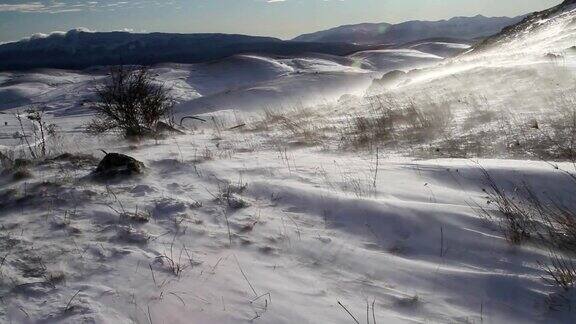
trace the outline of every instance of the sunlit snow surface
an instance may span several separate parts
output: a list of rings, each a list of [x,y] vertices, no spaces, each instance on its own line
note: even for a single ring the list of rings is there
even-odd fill
[[[287,135],[270,131],[228,130],[264,108],[281,110],[310,105],[310,116],[321,115],[336,125],[321,125],[333,130],[349,113],[367,117],[370,111],[363,94],[409,100],[423,107],[451,106],[458,120],[474,107],[547,116],[570,105],[574,87],[576,33],[573,10],[545,23],[522,38],[514,38],[485,51],[444,60],[423,51],[428,44],[415,49],[365,52],[346,58],[319,56],[285,59],[246,54],[218,62],[193,65],[166,64],[152,68],[157,80],[171,87],[178,101],[177,114],[199,114],[228,122],[198,124],[185,135],[128,144],[112,136],[92,137],[82,132],[95,83],[105,75],[105,68],[81,72],[48,70],[31,73],[0,73],[0,104],[0,144],[9,147],[20,143],[11,135],[19,130],[12,114],[30,101],[47,105],[63,134],[55,152],[90,153],[101,158],[101,150],[128,154],[146,163],[148,171],[140,177],[106,185],[89,180],[94,163],[76,165],[63,159],[30,166],[34,178],[14,183],[8,175],[0,174],[0,322],[33,323],[354,323],[342,304],[362,323],[399,323],[574,323],[574,304],[551,310],[549,295],[558,291],[546,281],[539,261],[546,260],[548,251],[539,248],[510,246],[497,226],[480,217],[475,204],[486,204],[485,180],[478,166],[484,167],[505,190],[513,191],[518,184],[529,185],[573,208],[573,183],[561,170],[574,171],[572,164],[517,160],[465,159],[417,160],[381,150],[377,159],[375,152],[337,150],[330,146],[306,146]],[[404,71],[394,83],[371,82],[390,70],[384,62],[394,62]],[[119,216],[125,212],[148,211],[152,218],[148,223],[134,223]],[[229,208],[228,201],[216,198],[226,189],[243,202],[242,208]],[[180,263],[184,270],[177,275],[170,271],[170,260]],[[421,58],[432,58],[422,67]]]

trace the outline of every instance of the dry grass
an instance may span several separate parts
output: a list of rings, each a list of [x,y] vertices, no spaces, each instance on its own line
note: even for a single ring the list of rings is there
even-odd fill
[[[446,134],[452,123],[452,114],[448,105],[438,105],[431,103],[424,107],[411,100],[401,101],[391,97],[380,97],[369,98],[369,107],[367,111],[350,116],[341,137],[344,148],[361,149],[367,149],[371,150],[377,147],[386,146],[390,147],[394,146],[419,144],[430,141],[441,135]]]
[[[219,184],[219,190],[218,195],[214,197],[217,202],[224,203],[230,208],[234,210],[239,209],[245,208],[249,206],[249,204],[239,196],[243,191],[247,189],[248,185],[247,183],[243,183],[241,179],[237,183],[227,182],[222,183],[224,184]]]
[[[285,110],[279,110],[265,109],[261,115],[247,124],[244,130],[252,132],[265,132],[269,135],[273,135],[273,141],[277,142],[281,141],[296,145],[302,145],[309,146],[322,145],[325,141],[329,139],[329,133],[334,130],[328,118],[322,114],[319,110],[315,109],[300,107],[295,107]]]
[[[549,263],[539,263],[548,276],[546,280],[551,284],[561,288],[566,292],[573,288],[576,283],[576,264],[573,259],[568,258],[552,250],[551,250],[549,254]]]
[[[405,97],[395,92],[356,100],[355,102],[342,102],[309,108],[297,107],[275,110],[267,109],[257,118],[249,119],[243,127],[234,131],[260,135],[255,141],[260,145],[266,143],[285,148],[297,146],[318,146],[327,151],[339,150],[373,151],[377,148],[397,154],[423,158],[493,158],[538,159],[550,161],[576,161],[576,98],[573,94],[564,94],[547,102],[546,112],[531,110],[510,109],[503,103],[491,101],[481,95],[450,94],[441,99],[424,94],[414,94]]]
[[[499,186],[494,179],[485,168],[480,167],[487,188],[483,189],[487,196],[487,202],[488,208],[481,206],[479,207],[483,217],[491,221],[497,221],[505,235],[506,238],[510,243],[518,245],[526,241],[535,234],[536,230],[534,221],[538,214],[539,208],[534,208],[526,203],[528,191],[520,193],[521,188],[517,188],[511,194]],[[524,190],[530,190],[526,186]],[[492,207],[497,209],[487,209]]]
[[[490,221],[498,223],[508,242],[517,245],[527,243],[533,244],[548,251],[548,260],[539,263],[546,274],[545,278],[547,282],[565,291],[571,290],[576,283],[576,226],[576,211],[573,206],[565,206],[559,203],[560,199],[546,194],[539,194],[531,187],[525,183],[511,190],[507,191],[497,184],[495,180],[485,169],[481,169],[488,188],[483,190],[487,195],[487,206],[479,206],[480,215]],[[576,192],[576,184],[572,174],[564,173],[572,187],[565,189],[572,193]]]

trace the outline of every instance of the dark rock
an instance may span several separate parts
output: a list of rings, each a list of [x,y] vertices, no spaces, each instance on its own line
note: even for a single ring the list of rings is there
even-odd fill
[[[19,158],[18,158],[16,159],[15,159],[12,166],[14,169],[27,167],[32,165],[33,164],[31,160]]]
[[[12,174],[13,181],[18,181],[31,178],[33,177],[33,175],[29,169],[25,168],[18,168],[18,169],[14,171],[13,176]]]
[[[123,154],[115,153],[107,153],[105,157],[101,160],[97,168],[94,173],[97,178],[101,178],[108,179],[117,177],[122,176],[130,176],[144,173],[145,166],[143,163],[129,156]]]

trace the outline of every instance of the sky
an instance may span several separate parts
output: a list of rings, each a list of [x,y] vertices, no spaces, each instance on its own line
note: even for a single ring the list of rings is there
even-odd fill
[[[0,0],[0,42],[14,41],[39,33],[46,33],[81,28],[98,31],[126,30],[136,32],[175,32],[182,33],[213,32],[232,33],[279,37],[283,39],[289,39],[301,34],[347,24],[367,22],[381,22],[396,23],[411,20],[435,20],[446,19],[456,16],[473,16],[480,14],[487,16],[515,16],[547,8],[560,3],[562,0],[164,0]]]

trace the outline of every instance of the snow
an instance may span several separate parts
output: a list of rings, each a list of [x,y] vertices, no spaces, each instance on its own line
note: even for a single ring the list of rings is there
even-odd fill
[[[489,226],[470,206],[470,201],[483,199],[483,179],[476,163],[466,160],[441,160],[419,161],[381,158],[375,189],[371,187],[375,160],[370,155],[352,156],[319,152],[314,148],[290,150],[287,162],[271,149],[250,151],[250,137],[226,132],[218,142],[205,133],[171,139],[132,150],[123,145],[106,149],[128,153],[144,162],[150,170],[144,177],[106,187],[89,181],[62,180],[64,164],[45,165],[36,170],[38,179],[16,184],[3,184],[3,189],[29,190],[34,195],[36,187],[58,182],[58,197],[38,195],[22,205],[7,208],[1,220],[12,243],[2,276],[21,284],[28,282],[14,256],[24,253],[43,256],[47,271],[64,274],[66,281],[54,291],[38,284],[22,286],[5,307],[8,317],[16,321],[56,321],[74,323],[83,320],[112,322],[141,321],[180,323],[247,323],[256,316],[264,323],[347,323],[351,321],[336,302],[340,301],[360,317],[368,302],[376,301],[375,314],[379,322],[394,323],[429,320],[439,322],[480,321],[480,309],[485,321],[517,323],[556,319],[557,314],[547,314],[542,300],[549,289],[536,262],[545,256],[545,251],[513,250],[493,226]],[[502,182],[522,180],[554,184],[549,189],[562,193],[563,184],[569,186],[563,174],[543,162],[480,160],[482,166],[497,173]],[[213,197],[226,183],[247,185],[238,195],[249,207],[236,210],[216,202]],[[151,210],[152,220],[145,224],[125,224],[114,210]],[[175,277],[157,257],[164,255],[177,259],[188,267]],[[195,163],[200,151],[207,148],[220,158]],[[80,291],[71,311],[62,310],[75,292]],[[77,180],[89,175],[90,168],[73,171]],[[228,237],[226,216],[232,233]]]
[[[442,57],[412,49],[391,49],[387,50],[376,50],[364,51],[353,54],[351,57],[359,61],[373,69],[384,72],[389,72],[395,70],[403,70],[408,71],[417,68],[421,68],[433,65],[443,59]]]
[[[558,97],[549,93],[570,93],[569,89],[573,88],[574,71],[576,59],[576,53],[570,49],[576,37],[576,27],[571,22],[576,10],[576,8],[554,17],[544,26],[534,30],[526,35],[518,35],[481,52],[473,52],[442,61],[424,70],[415,70],[408,73],[398,89],[406,93],[414,93],[415,89],[432,88],[436,91],[443,91],[447,89],[458,92],[484,95],[491,94],[486,98],[495,100],[498,106],[503,99],[526,99],[526,104],[531,106],[544,105],[543,101]],[[510,109],[524,107],[524,103],[511,105]],[[513,96],[512,93],[522,93],[522,96]],[[492,82],[495,82],[501,86],[495,86]],[[371,89],[377,93],[380,89]]]
[[[471,47],[470,45],[466,44],[455,43],[439,42],[423,42],[409,47],[413,49],[432,54],[446,58],[448,57],[452,57],[463,52]]]
[[[458,136],[469,113],[465,104],[484,105],[496,111],[548,116],[569,105],[574,86],[574,54],[567,50],[575,37],[570,15],[560,15],[531,36],[485,52],[448,59],[416,48],[360,52],[344,59],[325,56],[285,57],[243,55],[208,64],[164,64],[153,67],[156,80],[170,86],[178,102],[177,117],[200,113],[212,122],[187,122],[186,134],[131,144],[112,135],[93,137],[81,131],[91,117],[85,101],[90,99],[95,85],[105,74],[103,69],[0,74],[0,149],[14,148],[19,155],[27,149],[12,134],[20,130],[13,114],[31,101],[48,107],[48,120],[57,124],[61,135],[51,146],[53,157],[65,152],[103,157],[101,151],[126,153],[145,163],[146,173],[123,181],[97,182],[90,177],[98,161],[51,159],[29,167],[34,177],[15,182],[6,171],[0,175],[0,322],[33,323],[354,323],[341,304],[363,323],[414,323],[571,323],[575,317],[569,307],[551,311],[548,297],[559,291],[547,281],[540,263],[548,258],[548,250],[534,245],[514,246],[507,242],[498,225],[487,221],[476,207],[487,205],[485,169],[501,187],[511,192],[520,184],[535,188],[537,194],[556,198],[565,207],[574,209],[573,181],[564,171],[575,172],[572,163],[505,159],[419,159],[401,150],[348,150],[337,147],[350,116],[370,116],[364,95],[374,79],[391,70],[407,70],[391,88],[370,87],[368,94],[452,106],[456,118],[452,136]],[[260,130],[252,127],[264,108],[311,115],[295,128],[320,128],[321,145],[314,145],[273,124]],[[549,59],[547,53],[559,53],[561,60]],[[487,132],[498,131],[486,122]],[[246,122],[245,128],[228,129]],[[463,45],[440,45],[464,49]]]

